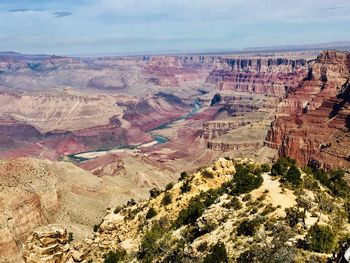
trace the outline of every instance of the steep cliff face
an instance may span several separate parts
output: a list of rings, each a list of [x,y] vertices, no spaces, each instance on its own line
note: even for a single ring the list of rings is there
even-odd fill
[[[82,237],[86,225],[89,225],[89,221],[98,216],[102,216],[103,205],[94,198],[88,196],[99,191],[100,181],[91,174],[68,163],[54,163],[47,161],[24,158],[16,159],[0,160],[0,262],[11,262],[16,263],[23,262],[20,253],[23,244],[33,230],[39,226],[58,221],[63,222],[72,222],[71,227],[79,231],[76,233]],[[94,200],[94,205],[90,205],[90,211],[83,208],[85,203]]]
[[[226,59],[214,70],[210,73],[207,79],[207,83],[214,83],[218,85],[220,89],[254,93],[257,94],[264,94],[281,97],[285,95],[286,89],[295,85],[302,77],[306,69],[307,62],[303,59],[297,60],[293,60],[282,58],[263,58],[241,59]]]
[[[267,138],[266,144],[279,150],[279,154],[293,157],[301,164],[307,164],[310,160],[315,159],[319,160],[326,167],[340,166],[343,167],[349,167],[350,146],[348,137],[349,103],[348,97],[349,85],[350,54],[345,52],[327,51],[323,51],[318,57],[314,63],[310,68],[306,78],[294,89],[289,93],[287,98],[279,104],[277,112],[278,116],[271,126]]]
[[[176,179],[173,170],[160,162],[156,162],[139,154],[130,154],[126,156],[122,154],[108,155],[83,163],[80,168],[68,162],[57,162],[28,158],[13,158],[0,161],[0,263],[19,263],[24,261],[21,256],[22,246],[34,229],[44,225],[58,223],[68,226],[68,232],[74,232],[74,239],[78,240],[86,236],[97,222],[105,216],[106,208],[125,203],[132,198],[138,200],[148,198],[149,190],[155,187],[161,187]],[[27,262],[61,262],[59,261],[44,261],[50,259],[48,253],[57,252],[56,247],[63,244],[60,240],[58,245],[48,240],[52,237],[40,234],[47,233],[45,227],[32,241],[31,248],[40,254],[36,261],[28,255],[33,261]],[[62,235],[62,239],[66,239],[66,234],[59,232],[58,235]],[[54,232],[49,229],[50,235]]]

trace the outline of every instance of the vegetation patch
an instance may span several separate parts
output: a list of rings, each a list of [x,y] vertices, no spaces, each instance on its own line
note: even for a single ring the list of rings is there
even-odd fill
[[[316,252],[325,253],[329,253],[333,252],[337,244],[336,240],[336,236],[334,232],[329,226],[325,226],[316,224],[316,225],[312,226],[309,231],[306,237],[306,239],[309,245],[309,249]]]
[[[225,245],[223,243],[219,242],[213,246],[210,251],[208,255],[204,258],[203,263],[214,263],[212,262],[219,263],[224,263],[229,261]]]

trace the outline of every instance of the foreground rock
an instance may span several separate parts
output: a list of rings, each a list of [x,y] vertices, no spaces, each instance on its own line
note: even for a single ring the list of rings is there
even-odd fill
[[[32,244],[49,237],[48,242],[40,242],[39,246],[52,255],[60,259],[56,263],[75,262],[103,262],[117,259],[121,262],[267,262],[326,262],[331,252],[336,250],[336,242],[349,233],[349,224],[343,214],[344,199],[335,197],[310,175],[303,174],[300,179],[305,182],[313,182],[314,190],[306,189],[281,183],[278,177],[274,177],[267,173],[262,173],[260,165],[249,160],[238,160],[220,159],[211,166],[200,170],[192,175],[183,174],[181,180],[163,191],[152,190],[152,196],[149,200],[136,204],[131,202],[108,213],[95,228],[95,232],[81,242],[76,242],[68,248],[63,229],[55,229],[58,233],[55,240],[51,239],[51,225],[47,234],[46,229],[35,231],[26,244],[25,256],[30,255],[34,259],[48,256]],[[327,231],[333,231],[330,240],[315,240],[309,237],[315,227]],[[54,244],[58,252],[53,252],[43,243]],[[235,188],[240,180],[245,181],[239,188]],[[325,207],[332,207],[333,211],[325,212]],[[317,245],[327,241],[328,246]]]
[[[23,261],[21,254],[22,245],[35,228],[52,223],[61,223],[67,225],[69,232],[74,232],[74,239],[78,240],[90,233],[97,219],[102,219],[108,207],[124,203],[131,198],[138,200],[146,198],[150,189],[156,186],[160,187],[172,180],[172,172],[165,167],[156,168],[156,164],[150,164],[131,155],[125,161],[121,161],[119,156],[109,156],[113,159],[103,160],[117,165],[119,160],[119,165],[111,166],[102,171],[93,169],[94,162],[91,168],[93,173],[84,170],[70,163],[64,162],[55,162],[26,158],[0,160],[0,262],[18,263]],[[123,166],[123,162],[134,168],[130,170]],[[151,170],[155,176],[147,176]]]
[[[44,263],[69,262],[73,262],[72,255],[69,244],[69,236],[67,230],[57,225],[48,225],[35,230],[31,237],[28,240],[25,246],[24,250],[23,255],[25,262],[30,263]]]

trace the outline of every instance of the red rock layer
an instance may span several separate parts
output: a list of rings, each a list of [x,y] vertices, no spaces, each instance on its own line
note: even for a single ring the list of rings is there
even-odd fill
[[[216,61],[221,61],[221,57],[211,56],[155,56],[157,57],[145,58],[149,62],[145,68],[145,72],[149,75],[148,82],[159,86],[179,86],[189,81],[195,81],[199,80],[204,82],[210,70]]]
[[[248,92],[256,94],[264,94],[281,97],[285,94],[287,88],[294,86],[300,81],[305,72],[307,62],[302,59],[298,60],[263,58],[259,58],[257,59],[226,59],[214,70],[210,73],[207,79],[207,83],[215,83],[223,90],[230,90],[244,92]]]
[[[349,119],[350,114],[349,97],[350,57],[350,53],[331,51],[324,51],[318,57],[315,62],[310,68],[308,75],[295,89],[292,89],[285,100],[281,102],[278,108],[278,117],[272,124],[267,136],[266,144],[271,147],[278,149],[281,156],[289,156],[297,160],[299,164],[304,165],[313,159],[320,161],[326,168],[335,167],[350,167],[350,162]]]

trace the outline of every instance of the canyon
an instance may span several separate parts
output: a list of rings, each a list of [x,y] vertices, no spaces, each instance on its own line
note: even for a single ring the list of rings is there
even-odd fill
[[[0,262],[19,262],[23,260],[20,253],[26,240],[37,227],[60,222],[69,226],[68,230],[58,230],[64,244],[70,231],[77,240],[82,240],[107,213],[111,214],[115,206],[124,204],[131,199],[138,201],[145,200],[152,188],[161,188],[177,179],[180,172],[186,171],[191,173],[221,157],[234,158],[250,158],[263,163],[271,163],[281,156],[290,156],[303,166],[316,159],[326,169],[337,167],[349,168],[350,161],[349,120],[349,81],[350,53],[329,50],[321,52],[316,59],[313,51],[257,54],[189,55],[81,58],[50,56],[28,56],[15,53],[4,53],[0,58],[0,201],[0,254],[6,253],[6,258]],[[52,232],[51,228],[44,228],[42,232]]]

